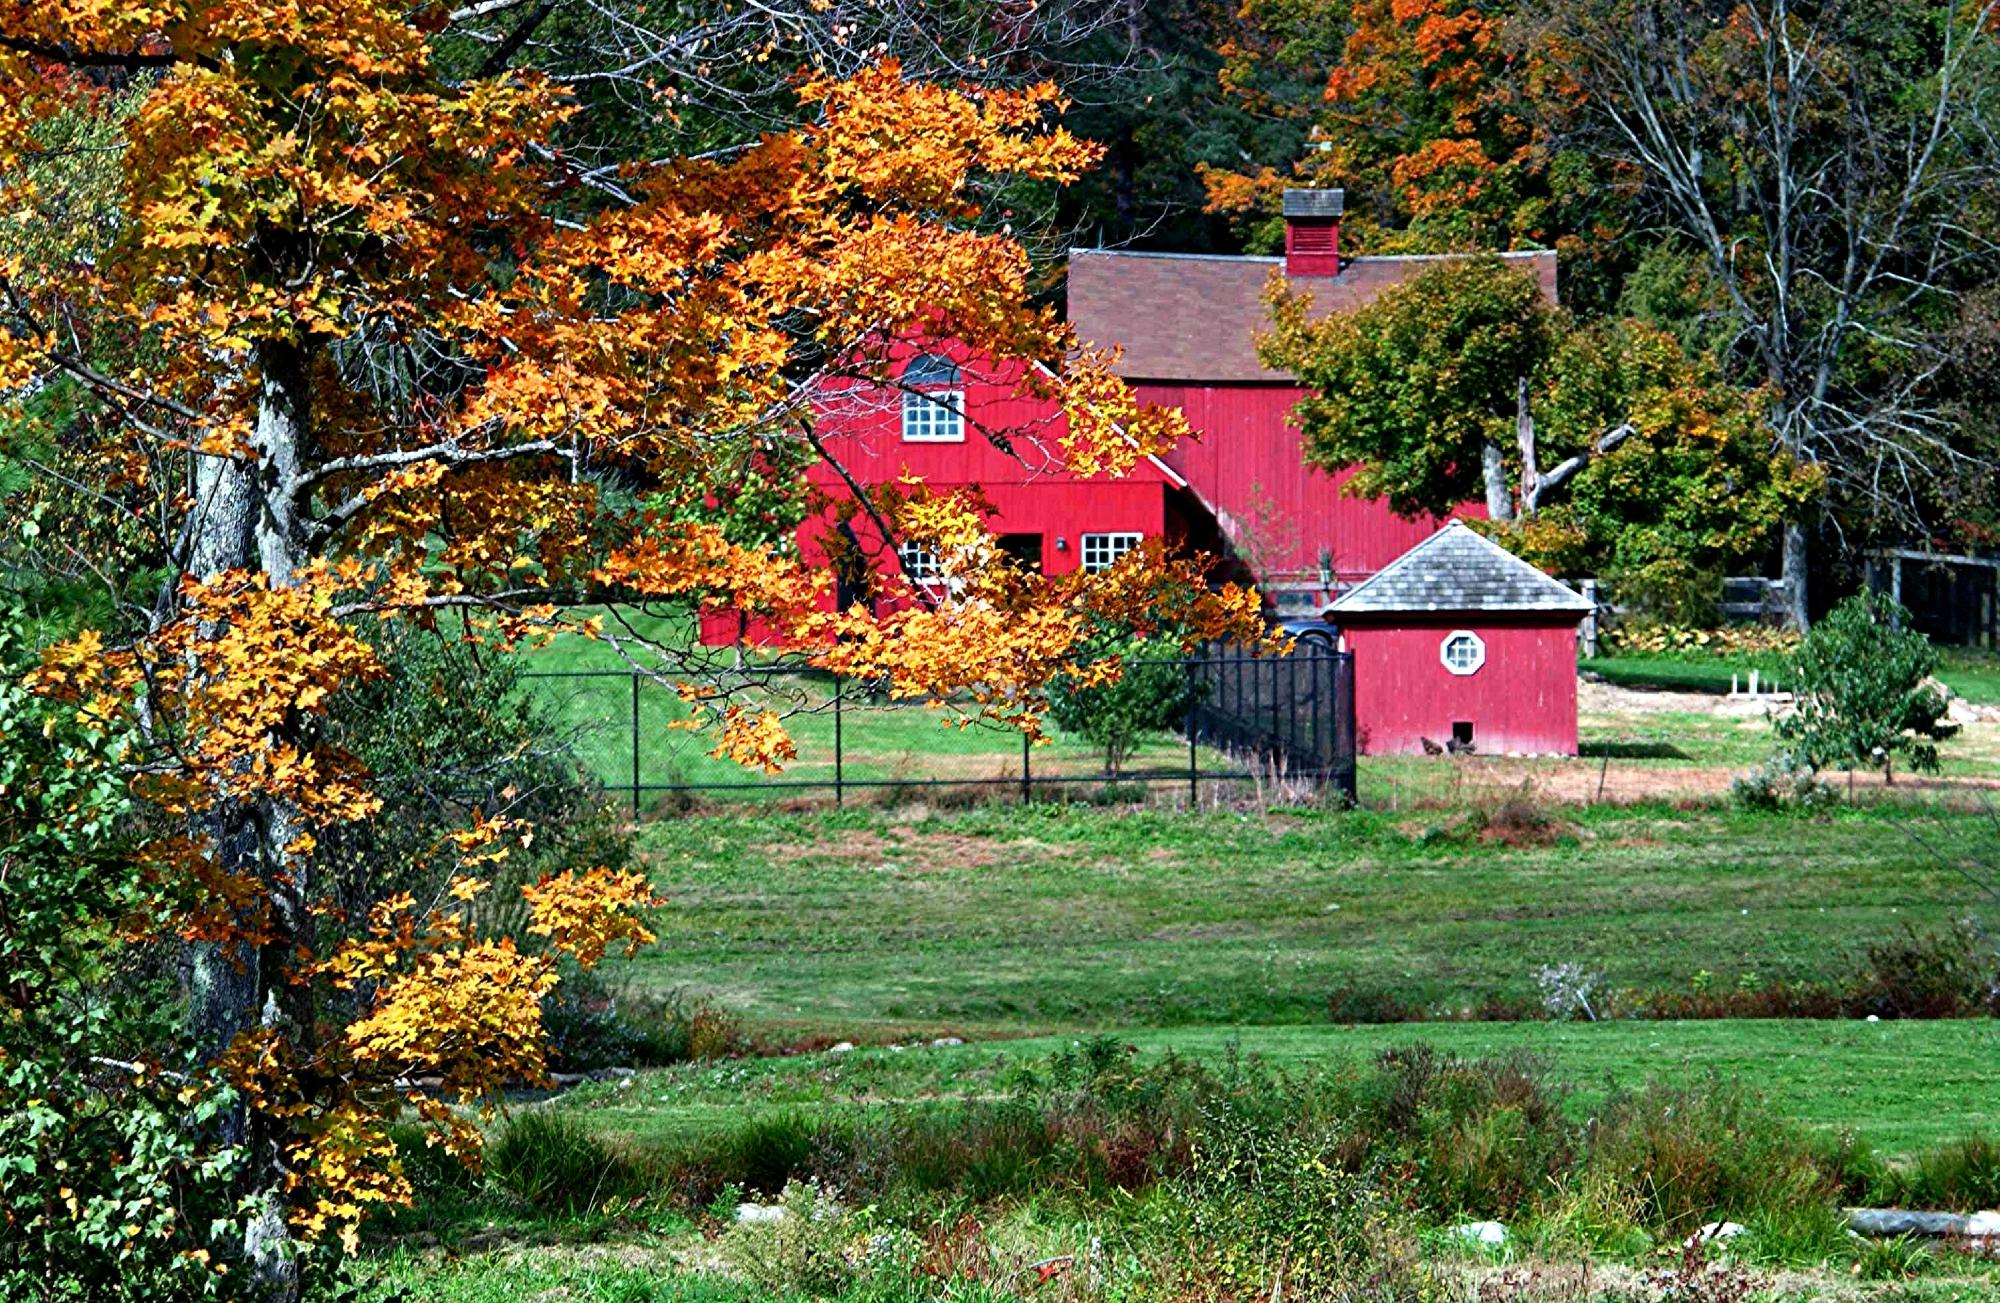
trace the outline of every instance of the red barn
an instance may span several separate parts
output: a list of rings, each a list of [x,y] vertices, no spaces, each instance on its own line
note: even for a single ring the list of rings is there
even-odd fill
[[[1332,613],[1355,660],[1357,745],[1363,754],[1412,753],[1437,748],[1495,753],[1575,755],[1577,751],[1576,628],[1592,606],[1578,594],[1455,519],[1335,602]]]
[[[1291,408],[1307,393],[1290,375],[1265,368],[1256,356],[1256,338],[1270,327],[1263,295],[1273,279],[1311,295],[1316,313],[1352,311],[1439,260],[1429,256],[1346,257],[1339,254],[1340,190],[1292,190],[1284,198],[1288,251],[1282,258],[1078,251],[1070,258],[1069,318],[1085,342],[1124,349],[1118,371],[1145,401],[1182,409],[1197,437],[1169,453],[1163,460],[1185,480],[1202,509],[1190,514],[1196,545],[1244,560],[1283,612],[1322,612],[1340,590],[1377,571],[1437,529],[1438,521],[1399,517],[1381,500],[1350,497],[1341,492],[1352,471],[1327,472],[1304,462],[1301,433],[1289,422]],[[1556,255],[1552,250],[1500,254],[1534,276],[1551,303],[1556,299]],[[1459,514],[1483,515],[1483,507],[1468,504]]]
[[[1156,537],[1229,558],[1289,614],[1325,611],[1340,590],[1374,573],[1437,528],[1438,521],[1399,518],[1380,500],[1345,496],[1340,489],[1351,474],[1307,466],[1289,411],[1306,392],[1289,375],[1264,368],[1256,356],[1256,337],[1269,326],[1263,294],[1274,280],[1311,293],[1318,312],[1351,311],[1436,261],[1424,256],[1348,257],[1340,254],[1340,190],[1286,192],[1287,254],[1282,258],[1077,251],[1069,262],[1068,316],[1085,343],[1123,348],[1119,372],[1146,402],[1181,408],[1198,437],[1125,477],[1076,477],[1062,467],[1057,445],[1063,417],[1049,403],[1022,393],[1021,373],[985,363],[951,341],[910,342],[894,360],[899,385],[842,384],[815,394],[818,428],[829,451],[864,489],[918,476],[932,489],[975,487],[995,510],[988,524],[1006,549],[1050,574],[1108,564],[1141,539]],[[798,541],[808,562],[856,552],[879,574],[897,568],[896,542],[880,538],[866,518],[838,505],[803,524]],[[716,645],[759,635],[729,612],[711,612],[703,619],[703,641]],[[1554,252],[1505,253],[1534,275],[1551,301],[1556,293]],[[834,500],[852,499],[840,474],[822,464],[810,472],[813,483]],[[917,551],[903,557],[906,570],[920,577],[937,562]],[[859,595],[865,575],[848,575],[842,595]],[[853,546],[831,547],[836,532]]]

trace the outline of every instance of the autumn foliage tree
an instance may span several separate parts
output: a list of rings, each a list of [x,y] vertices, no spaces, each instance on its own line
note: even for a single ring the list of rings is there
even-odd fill
[[[539,1010],[560,968],[646,941],[650,888],[636,873],[578,867],[524,888],[525,932],[501,936],[481,925],[493,869],[534,834],[501,811],[479,810],[423,853],[432,893],[394,892],[347,913],[327,899],[314,854],[329,832],[377,817],[370,773],[326,725],[348,688],[381,677],[380,632],[413,625],[504,648],[557,627],[568,604],[597,599],[730,603],[768,620],[810,661],[1036,730],[1052,675],[1116,676],[1116,662],[1093,662],[1084,635],[1107,618],[1199,636],[1253,628],[1254,596],[1203,590],[1193,565],[1142,552],[1103,575],[1042,579],[999,559],[974,509],[945,495],[910,494],[895,527],[952,559],[949,600],[913,593],[890,614],[830,609],[827,579],[731,521],[726,493],[761,440],[817,450],[811,398],[826,383],[886,380],[897,340],[950,337],[1017,372],[1063,413],[1046,442],[1072,468],[1118,473],[1180,433],[1178,419],[1147,409],[1033,297],[1019,242],[976,222],[983,190],[1012,178],[1063,184],[1094,164],[1097,152],[1054,123],[1061,96],[1046,84],[999,92],[913,80],[890,59],[792,86],[793,124],[707,157],[645,159],[587,173],[553,144],[581,108],[558,80],[513,70],[504,49],[469,70],[437,58],[454,16],[367,0],[224,6],[160,5],[0,4],[0,204],[10,225],[46,221],[58,124],[103,120],[114,189],[90,247],[53,258],[11,248],[0,268],[5,439],[44,474],[47,500],[117,547],[119,618],[47,649],[31,685],[66,720],[123,737],[114,761],[131,781],[142,906],[105,920],[121,946],[187,945],[185,1099],[193,1134],[230,1182],[234,1222],[140,1221],[126,1239],[229,1294],[293,1297],[308,1248],[409,1193],[386,1120],[410,1108],[456,1153],[477,1155],[469,1107],[546,1071]],[[684,692],[725,756],[774,767],[793,753],[782,719],[693,680]],[[643,507],[603,490],[607,474],[649,486]],[[157,1086],[161,1064],[139,1057],[125,1085]]]
[[[1327,467],[1358,466],[1350,491],[1382,496],[1405,515],[1443,515],[1467,500],[1481,500],[1511,546],[1553,569],[1597,571],[1643,583],[1700,573],[1751,554],[1817,491],[1818,475],[1772,445],[1761,396],[1721,383],[1664,331],[1633,321],[1580,322],[1545,299],[1535,281],[1495,257],[1445,261],[1353,313],[1317,316],[1308,292],[1272,291],[1275,328],[1260,346],[1265,363],[1291,371],[1313,392],[1294,409],[1310,460]]]
[[[1618,233],[1628,178],[1546,128],[1540,105],[1574,97],[1575,85],[1526,29],[1529,15],[1508,0],[1349,0],[1335,4],[1249,0],[1222,48],[1224,96],[1255,114],[1295,125],[1297,135],[1286,154],[1253,154],[1203,172],[1211,209],[1239,216],[1259,246],[1274,245],[1282,233],[1275,213],[1286,185],[1336,186],[1348,192],[1343,244],[1365,253],[1452,252],[1550,246],[1562,252],[1573,298],[1600,287],[1594,265],[1616,253],[1607,237]]]

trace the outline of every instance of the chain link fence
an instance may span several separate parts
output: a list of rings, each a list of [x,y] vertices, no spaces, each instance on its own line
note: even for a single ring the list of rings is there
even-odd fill
[[[1147,664],[1172,665],[1185,677],[1189,707],[1179,730],[1142,736],[1112,771],[1103,750],[1079,734],[1053,730],[1038,744],[1015,729],[976,719],[976,710],[892,698],[878,685],[791,665],[735,671],[720,685],[738,705],[780,714],[799,751],[780,773],[767,775],[712,756],[713,736],[693,727],[691,711],[669,681],[632,669],[527,672],[521,677],[564,731],[580,762],[613,791],[628,795],[635,813],[701,800],[728,801],[814,796],[837,804],[868,796],[913,795],[944,789],[1026,800],[1127,786],[1182,789],[1190,805],[1246,785],[1282,785],[1352,802],[1355,788],[1352,658],[1348,653],[1304,649],[1286,657],[1258,657],[1236,647],[1211,646],[1194,656]]]

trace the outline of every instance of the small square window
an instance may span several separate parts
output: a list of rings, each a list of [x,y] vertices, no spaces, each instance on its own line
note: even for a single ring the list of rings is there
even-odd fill
[[[905,392],[902,401],[902,440],[909,442],[964,442],[963,392],[958,390],[926,390],[921,392]]]
[[[912,359],[905,367],[902,378],[901,432],[903,440],[909,442],[964,442],[964,391],[961,368],[948,357],[941,354],[925,354]]]
[[[923,587],[938,588],[944,585],[945,579],[939,554],[930,548],[920,544],[907,542],[898,545],[898,551],[904,573],[911,582]]]
[[[1452,632],[1442,642],[1440,652],[1441,661],[1445,668],[1454,675],[1467,676],[1476,673],[1484,664],[1486,651],[1483,641],[1478,635],[1470,631],[1461,630]]]
[[[1111,533],[1084,533],[1081,538],[1081,566],[1084,571],[1094,573],[1110,569],[1120,558],[1138,546],[1144,535],[1137,532],[1115,532]]]

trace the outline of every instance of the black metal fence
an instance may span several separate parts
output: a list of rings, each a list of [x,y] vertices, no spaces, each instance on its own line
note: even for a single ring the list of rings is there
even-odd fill
[[[1141,737],[1112,773],[1103,752],[1083,736],[1054,730],[1038,744],[1011,728],[980,721],[975,712],[892,698],[875,685],[787,664],[734,671],[724,685],[737,705],[779,713],[799,752],[778,774],[764,774],[712,756],[713,735],[693,727],[689,709],[669,683],[641,671],[621,669],[526,673],[522,678],[562,728],[581,761],[611,789],[629,795],[634,810],[692,796],[725,800],[821,795],[841,804],[852,796],[910,789],[988,789],[1022,799],[1117,784],[1180,785],[1192,804],[1229,786],[1283,784],[1354,800],[1355,780],[1352,658],[1346,653],[1305,648],[1287,657],[1255,657],[1239,647],[1212,646],[1174,663],[1186,677],[1188,712],[1180,729]]]

